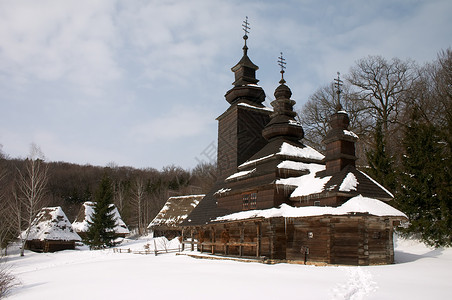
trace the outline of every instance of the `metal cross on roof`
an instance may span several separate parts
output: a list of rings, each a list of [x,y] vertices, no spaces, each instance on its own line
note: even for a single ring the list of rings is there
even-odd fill
[[[243,22],[242,27],[245,33],[245,35],[246,37],[249,32],[250,26],[249,28],[248,16],[246,16],[246,18]]]
[[[278,64],[281,68],[280,74],[281,72],[281,78],[280,82],[281,84],[285,83],[285,81],[283,75],[286,72],[284,71],[286,67],[285,65],[286,65],[285,59],[283,58],[283,54],[284,53],[280,52],[280,56],[278,58]]]
[[[247,43],[248,35],[250,27],[249,26],[248,18],[247,15],[245,21],[243,21],[242,27],[245,33],[244,37],[243,35],[244,43],[244,48],[243,46],[244,55],[247,55],[247,49],[248,51]]]
[[[334,85],[336,89],[336,93],[338,96],[338,100],[337,109],[340,110],[342,109],[342,106],[340,102],[340,95],[342,92],[343,81],[340,78],[340,72],[337,72],[337,79],[334,79]]]

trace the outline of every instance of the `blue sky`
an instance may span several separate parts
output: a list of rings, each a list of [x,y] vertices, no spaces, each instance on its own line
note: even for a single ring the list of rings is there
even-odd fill
[[[381,55],[387,58],[414,59],[418,64],[433,61],[439,51],[452,46],[452,0],[336,1],[283,1],[154,0],[121,1],[105,0],[49,1],[0,0],[0,142],[2,151],[12,157],[27,157],[31,142],[39,145],[47,160],[106,166],[112,162],[121,166],[160,168],[172,164],[192,169],[199,161],[209,161],[213,156],[217,135],[217,117],[229,106],[223,95],[232,87],[233,73],[229,70],[241,59],[243,42],[242,22],[247,15],[251,26],[248,43],[250,59],[260,67],[257,76],[270,102],[280,77],[277,58],[282,50],[287,63],[285,77],[299,109],[316,89],[332,81],[338,71],[346,74],[355,61],[368,55]]]

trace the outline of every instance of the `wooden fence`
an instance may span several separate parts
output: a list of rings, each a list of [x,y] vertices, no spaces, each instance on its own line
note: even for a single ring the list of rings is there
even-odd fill
[[[179,252],[183,251],[183,246],[179,245],[178,248],[167,248],[168,244],[164,242],[160,250],[157,246],[156,240],[154,239],[153,241],[154,245],[154,249],[151,249],[151,245],[147,244],[144,246],[145,250],[133,250],[129,248],[128,249],[114,248],[113,251],[115,253],[129,253],[146,255],[153,254],[156,256],[159,254],[161,254]]]
[[[139,254],[146,255],[153,254],[156,256],[160,254],[173,253],[180,252],[182,251],[181,247],[177,247],[179,248],[171,249],[158,249],[150,250],[152,249],[138,250],[134,250],[129,248],[127,249],[117,248],[113,248],[113,252],[116,253],[126,253]]]

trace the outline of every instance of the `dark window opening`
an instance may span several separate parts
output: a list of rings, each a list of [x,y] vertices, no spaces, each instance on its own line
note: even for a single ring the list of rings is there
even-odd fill
[[[243,194],[242,199],[242,208],[243,210],[256,209],[257,207],[257,192],[251,192],[253,193],[249,193]]]
[[[249,209],[249,205],[250,195],[248,194],[244,194],[242,200],[242,206],[243,210],[247,210]]]

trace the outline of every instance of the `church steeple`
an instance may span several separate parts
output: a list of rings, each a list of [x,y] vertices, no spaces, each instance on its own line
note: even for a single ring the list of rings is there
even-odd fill
[[[354,133],[348,130],[348,128],[350,121],[348,114],[343,109],[340,101],[340,97],[342,90],[342,80],[340,80],[340,74],[338,71],[338,78],[334,79],[337,95],[338,95],[336,107],[336,111],[330,118],[329,124],[330,128],[324,140],[326,147],[325,159],[326,167],[326,175],[331,175],[340,171],[344,168],[349,165],[355,166],[356,157],[355,152],[355,144],[357,137]]]
[[[258,81],[255,76],[255,72],[259,69],[258,66],[253,63],[247,55],[248,49],[247,43],[249,30],[250,29],[248,19],[248,17],[244,20],[242,26],[245,33],[243,37],[244,41],[243,56],[239,62],[233,67],[231,69],[235,74],[235,80],[233,84],[235,86],[241,86],[249,84],[257,84]]]
[[[252,62],[248,56],[248,50],[247,41],[250,28],[249,24],[247,16],[244,22],[243,20],[242,28],[245,33],[243,37],[244,41],[243,52],[243,56],[237,64],[230,69],[234,72],[235,80],[232,84],[235,86],[225,94],[227,100],[231,105],[239,100],[247,100],[262,107],[262,103],[265,99],[265,94],[261,87],[255,86],[259,81],[256,77],[256,71],[260,68]]]
[[[261,148],[266,145],[267,141],[262,135],[262,130],[269,121],[271,111],[262,104],[265,99],[265,93],[262,87],[255,85],[258,81],[255,76],[255,71],[259,68],[253,64],[247,55],[248,51],[247,43],[249,30],[248,18],[246,18],[242,26],[245,33],[243,37],[244,41],[243,52],[243,56],[239,62],[232,69],[235,75],[234,85],[225,95],[226,100],[230,105],[224,113],[217,118],[219,122],[218,133],[218,154],[217,158],[218,166],[218,178],[223,179],[231,175],[237,171],[237,167],[247,160]]]
[[[281,80],[279,81],[280,85],[276,89],[274,93],[276,99],[270,103],[273,106],[274,112],[271,116],[271,120],[264,129],[262,133],[264,137],[268,140],[278,137],[283,137],[298,141],[304,137],[304,132],[302,126],[295,120],[296,112],[292,110],[296,102],[290,99],[292,93],[289,87],[285,85],[284,72],[286,62],[282,55],[278,59],[278,63],[281,68]]]

